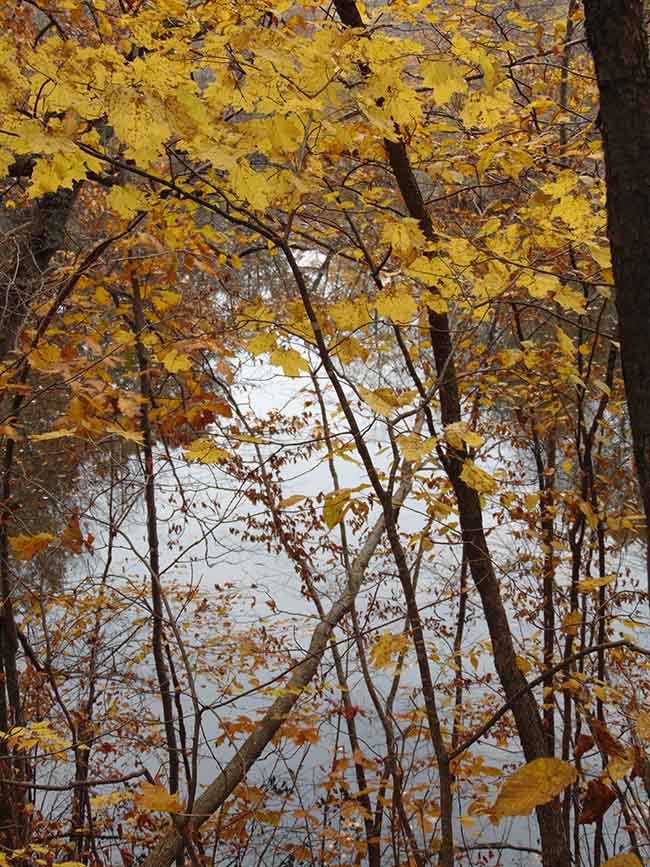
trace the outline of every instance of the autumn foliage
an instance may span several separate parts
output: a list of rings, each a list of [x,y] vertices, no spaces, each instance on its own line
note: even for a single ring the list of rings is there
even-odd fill
[[[325,865],[532,864],[637,867],[650,857],[650,692],[644,502],[639,498],[620,358],[596,87],[580,2],[273,3],[160,0],[24,0],[17,15],[6,3],[0,10],[0,238],[2,242],[0,326],[0,865]]]

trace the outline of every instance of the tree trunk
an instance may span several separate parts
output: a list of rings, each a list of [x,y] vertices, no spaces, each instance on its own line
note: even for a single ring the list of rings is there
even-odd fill
[[[606,167],[608,232],[611,247],[622,364],[640,491],[646,518],[646,540],[650,541],[650,412],[650,234],[650,69],[643,0],[584,0],[588,42],[593,56],[600,94],[600,119]],[[650,593],[650,554],[648,564],[648,589]]]

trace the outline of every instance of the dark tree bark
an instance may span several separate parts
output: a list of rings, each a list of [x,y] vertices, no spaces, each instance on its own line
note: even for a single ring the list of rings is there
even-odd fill
[[[608,232],[611,247],[622,364],[640,492],[646,518],[646,539],[650,542],[650,369],[650,66],[643,0],[584,0],[588,43],[593,56],[600,94],[600,121],[606,165]],[[650,552],[648,558],[648,589],[650,593]]]
[[[4,209],[0,214],[0,362],[13,349],[31,304],[37,295],[44,290],[49,266],[54,255],[65,246],[66,226],[76,199],[78,187],[45,194],[36,200],[28,208]],[[31,171],[31,164],[25,163],[24,173]]]

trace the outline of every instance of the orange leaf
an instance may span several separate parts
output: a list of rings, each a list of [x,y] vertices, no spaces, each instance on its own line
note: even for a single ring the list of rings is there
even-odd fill
[[[61,537],[61,543],[72,552],[79,555],[82,551],[83,539],[81,532],[78,513],[74,513],[69,520],[67,525]]]
[[[45,550],[54,538],[53,534],[47,533],[41,533],[33,535],[22,534],[15,536],[9,537],[9,542],[17,560],[28,560]]]
[[[179,795],[169,793],[163,785],[159,784],[151,784],[146,782],[141,784],[141,789],[139,794],[135,797],[134,802],[140,807],[148,810],[175,813],[183,811],[184,807],[178,796]]]

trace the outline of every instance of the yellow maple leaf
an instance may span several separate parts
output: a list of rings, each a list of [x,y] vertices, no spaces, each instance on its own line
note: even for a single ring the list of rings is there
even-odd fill
[[[561,632],[566,635],[576,635],[582,622],[582,613],[578,610],[574,610],[566,613],[563,618],[561,628]]]
[[[418,305],[411,292],[406,287],[401,287],[395,291],[379,293],[375,299],[374,306],[378,314],[382,317],[390,319],[396,322],[407,322],[413,319],[418,313]]]
[[[327,311],[337,328],[347,330],[355,330],[368,324],[371,320],[371,316],[364,298],[354,300],[342,300],[328,306]]]
[[[184,450],[184,455],[187,460],[195,460],[207,464],[219,463],[231,457],[227,451],[219,447],[209,438],[200,438],[189,444]]]
[[[397,656],[408,648],[409,640],[407,636],[402,633],[396,634],[386,632],[379,635],[372,645],[370,657],[372,665],[377,668],[387,667],[393,664]]]
[[[586,313],[586,303],[583,294],[576,290],[571,288],[568,284],[560,284],[555,288],[554,300],[565,309],[571,310],[580,315]]]
[[[497,482],[491,475],[479,467],[471,460],[464,460],[463,467],[460,477],[468,486],[482,493],[493,493],[497,488]]]
[[[253,355],[257,356],[274,348],[276,344],[276,338],[274,334],[270,332],[261,332],[255,335],[246,342],[246,347]]]
[[[524,816],[530,814],[534,808],[550,801],[567,787],[577,780],[577,771],[573,766],[559,759],[551,758],[539,758],[525,765],[510,775],[504,783],[493,806],[492,811],[497,820],[507,816]]]
[[[146,210],[149,204],[147,196],[144,191],[138,189],[129,183],[123,186],[117,186],[112,187],[106,198],[108,206],[120,216],[126,219],[130,219],[140,211]]]
[[[139,431],[125,428],[113,423],[104,424],[105,431],[109,433],[113,433],[128,441],[132,442],[139,445],[143,445],[143,434]]]
[[[401,434],[397,439],[397,444],[400,452],[406,461],[412,462],[416,461],[428,454],[436,447],[437,441],[435,437],[423,437],[415,433]]]
[[[283,499],[279,504],[279,508],[287,508],[296,504],[301,501],[305,499],[305,495],[295,494]]]
[[[167,370],[172,373],[176,373],[190,370],[192,365],[192,360],[187,354],[180,352],[174,348],[171,348],[162,353],[158,352],[156,356],[162,363]]]
[[[633,767],[634,759],[633,753],[631,752],[625,752],[621,755],[615,755],[610,758],[606,767],[601,776],[605,781],[614,783],[624,778]]]
[[[284,374],[290,377],[297,377],[301,372],[305,372],[309,370],[309,366],[306,360],[295,349],[276,349],[271,352],[270,359],[273,364],[282,367]]]
[[[467,85],[463,68],[455,62],[446,60],[435,60],[433,61],[426,61],[422,64],[421,69],[425,86],[431,88],[435,104],[446,104],[454,93],[467,93]]]
[[[43,157],[36,162],[31,178],[32,183],[28,191],[29,198],[37,198],[49,192],[54,192],[61,188],[72,188],[74,182],[86,176],[86,167],[80,154],[58,152],[50,158]]]
[[[152,296],[152,302],[156,310],[160,312],[164,311],[173,306],[179,303],[182,297],[180,293],[172,290],[159,290]]]
[[[577,583],[577,589],[581,592],[588,592],[610,584],[615,580],[617,574],[610,574],[610,575],[592,579],[584,579],[578,582]]]
[[[140,792],[134,799],[134,803],[143,809],[156,811],[176,813],[183,811],[184,807],[178,796],[179,795],[169,793],[165,787],[160,784],[145,783],[141,783]]]
[[[380,415],[389,416],[394,410],[400,406],[400,402],[392,393],[389,389],[378,389],[374,391],[367,389],[362,386],[358,386],[358,390],[359,394],[365,403],[375,412]]]
[[[28,560],[45,550],[54,538],[53,534],[47,533],[33,534],[35,535],[23,534],[9,537],[9,541],[15,557],[19,560]]]
[[[254,170],[246,160],[239,160],[230,172],[230,182],[233,190],[240,199],[247,200],[253,210],[263,211],[268,207],[271,196],[271,190],[263,172]]]
[[[409,257],[424,246],[425,242],[425,238],[417,220],[412,218],[405,218],[398,220],[393,220],[385,224],[382,231],[382,241],[391,246],[394,253],[400,256]]]

